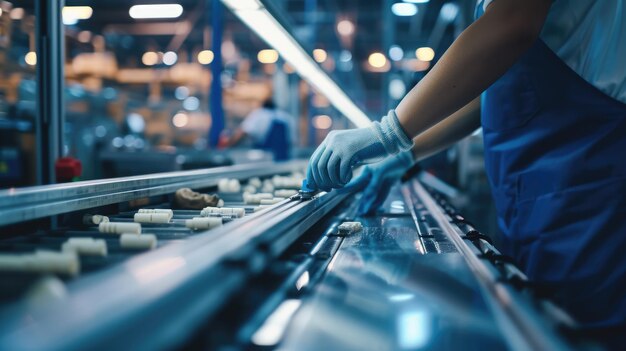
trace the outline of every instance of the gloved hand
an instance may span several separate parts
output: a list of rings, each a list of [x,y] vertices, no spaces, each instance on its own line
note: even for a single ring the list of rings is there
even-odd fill
[[[405,134],[393,109],[379,122],[373,122],[370,126],[363,128],[330,132],[324,141],[316,150],[310,160],[307,172],[307,182],[311,188],[327,191],[333,188],[340,188],[350,181],[352,174],[352,168],[359,165],[377,162],[382,160],[388,156],[397,154],[402,151],[409,150],[413,145],[412,140]]]
[[[357,212],[360,215],[372,214],[382,205],[394,183],[414,164],[414,158],[411,150],[400,153],[383,161],[365,166],[362,173],[350,182],[346,186],[342,191],[359,191],[365,188],[358,207]]]

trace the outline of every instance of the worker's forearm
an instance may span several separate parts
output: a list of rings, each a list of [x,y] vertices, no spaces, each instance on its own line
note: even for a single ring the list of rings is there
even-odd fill
[[[406,133],[412,138],[425,131],[470,102],[506,72],[537,39],[552,0],[499,0],[491,4],[483,16],[463,32],[424,79],[403,99],[396,109],[397,116]]]
[[[480,127],[480,98],[476,98],[466,106],[413,139],[415,145],[412,150],[416,161],[422,160],[447,148],[453,144],[468,136]]]

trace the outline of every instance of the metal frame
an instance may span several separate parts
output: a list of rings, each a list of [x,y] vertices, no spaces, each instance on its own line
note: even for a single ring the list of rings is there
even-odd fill
[[[208,169],[189,171],[161,173],[138,176],[60,184],[4,190],[0,191],[0,226],[101,206],[132,200],[138,198],[172,193],[181,187],[202,188],[216,186],[220,178],[235,178],[240,179],[256,176],[266,176],[302,170],[306,165],[306,160],[298,160],[282,163],[255,163]]]
[[[64,42],[62,18],[61,13],[65,0],[39,0],[35,2],[36,37],[38,61],[36,66],[37,76],[37,117],[36,130],[37,184],[51,184],[55,182],[55,162],[63,154],[64,92]]]
[[[25,349],[70,350],[77,349],[109,350],[119,348],[146,350],[168,349],[182,344],[197,328],[227,302],[233,292],[244,287],[248,277],[263,269],[303,233],[337,206],[349,193],[320,193],[309,201],[301,201],[296,198],[288,199],[266,210],[189,239],[177,245],[172,245],[137,257],[107,270],[90,275],[68,286],[69,294],[65,299],[42,309],[22,302],[0,317],[0,349]],[[166,319],[172,319],[177,323],[168,323]],[[24,315],[31,316],[25,323]]]
[[[479,259],[479,250],[471,242],[463,240],[461,230],[450,223],[447,216],[440,207],[425,189],[416,179],[406,184],[421,201],[443,230],[444,233],[462,255],[475,276],[486,296],[490,297],[487,301],[496,318],[507,336],[506,340],[512,350],[568,350],[569,346],[566,341],[557,336],[557,333],[545,332],[554,328],[546,319],[540,317],[528,299],[524,298],[510,286],[500,281],[496,272]]]

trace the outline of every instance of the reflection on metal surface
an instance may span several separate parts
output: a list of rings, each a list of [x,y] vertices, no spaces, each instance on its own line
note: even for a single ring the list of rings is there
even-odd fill
[[[400,294],[395,294],[390,296],[389,299],[390,301],[397,302],[401,302],[408,301],[414,298],[415,296],[414,294],[408,293],[398,293]]]
[[[406,209],[403,201],[392,201],[390,207],[390,213],[396,214],[399,213],[405,213],[406,211]]]
[[[131,267],[130,270],[131,274],[135,277],[138,282],[142,284],[147,284],[163,277],[184,266],[186,263],[185,259],[181,257],[169,257],[135,267]]]
[[[415,349],[425,347],[431,336],[431,320],[428,311],[424,309],[414,309],[400,314],[398,317],[398,346],[402,349]]]
[[[297,280],[295,285],[298,291],[302,289],[304,287],[308,285],[310,279],[309,272],[307,271],[305,271]]]
[[[301,305],[301,300],[293,299],[288,299],[283,302],[266,320],[260,328],[256,331],[252,337],[252,342],[259,346],[272,346],[279,343],[291,318]]]

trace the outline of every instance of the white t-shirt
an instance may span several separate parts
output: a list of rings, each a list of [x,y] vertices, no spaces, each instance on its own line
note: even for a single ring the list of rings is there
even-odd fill
[[[260,144],[264,143],[270,130],[273,121],[277,119],[286,122],[289,127],[289,123],[288,116],[284,112],[277,110],[273,110],[265,108],[260,108],[251,112],[245,119],[241,126],[242,130],[252,139],[254,143]]]
[[[626,103],[626,0],[554,0],[540,37],[567,65],[587,81],[609,96]],[[498,0],[478,0],[475,14],[476,18],[480,17],[491,3]]]

